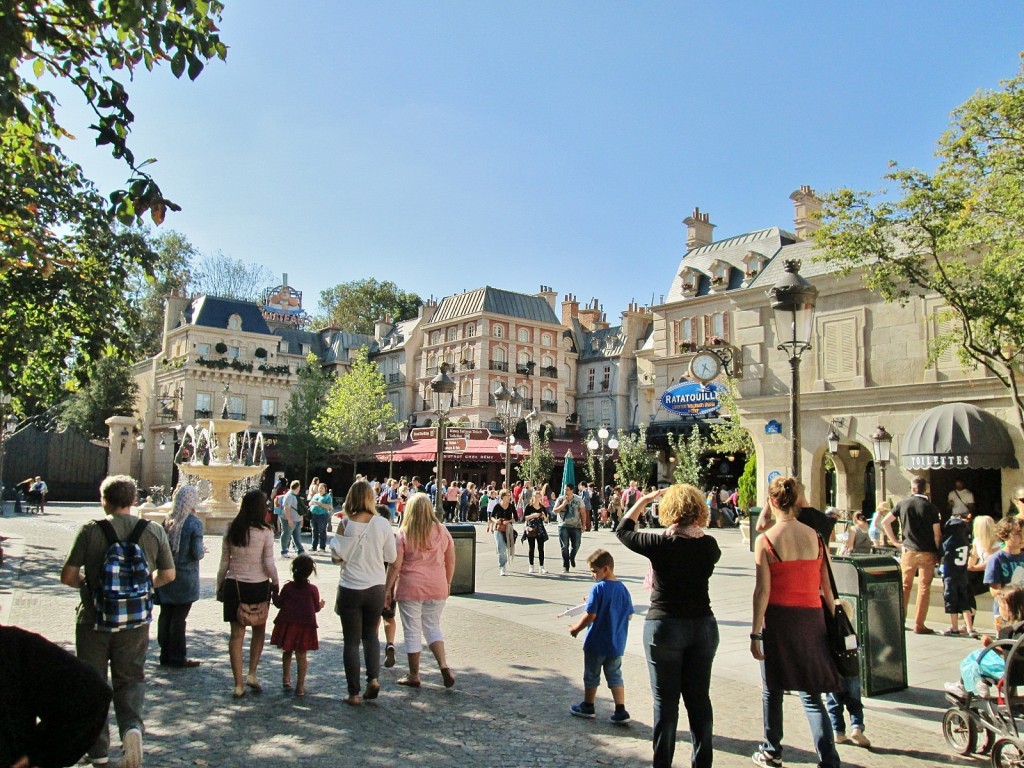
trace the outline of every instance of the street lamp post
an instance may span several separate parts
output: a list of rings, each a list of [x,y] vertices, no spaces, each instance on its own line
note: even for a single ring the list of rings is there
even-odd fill
[[[522,398],[514,386],[511,391],[502,383],[493,394],[496,405],[497,417],[504,431],[505,435],[503,447],[505,456],[505,487],[511,491],[511,458],[515,441],[514,431],[520,419],[522,407]]]
[[[785,271],[782,277],[769,291],[775,322],[776,336],[779,341],[778,349],[787,353],[791,371],[790,403],[791,459],[793,475],[800,480],[799,377],[799,365],[802,354],[811,347],[810,341],[813,329],[813,320],[817,289],[799,275],[800,260],[787,260],[784,265]]]
[[[5,453],[5,446],[7,441],[16,430],[19,422],[15,414],[12,411],[0,425],[0,517],[3,513],[3,504],[5,488],[3,480],[3,473]]]
[[[600,497],[603,501],[605,490],[605,475],[606,447],[611,449],[613,452],[617,449],[619,444],[616,438],[609,439],[610,434],[608,429],[602,426],[598,431],[597,438],[592,438],[588,443],[588,447],[592,452],[600,449]]]
[[[882,496],[882,500],[885,501],[887,497],[886,480],[886,469],[891,457],[891,444],[893,436],[887,432],[883,426],[879,425],[876,430],[871,436],[873,443],[875,459],[880,468]]]
[[[442,363],[438,374],[429,382],[434,398],[434,412],[437,416],[436,470],[435,479],[435,497],[434,502],[435,512],[439,520],[443,519],[442,506],[442,495],[440,489],[440,482],[443,476],[443,465],[444,441],[447,429],[446,420],[452,406],[456,384],[447,374],[447,363]]]
[[[383,444],[390,437],[388,480],[393,479],[393,459],[395,450],[396,436],[403,444],[407,438],[409,430],[407,423],[403,422],[399,427],[397,434],[391,435],[390,428],[395,426],[392,422],[386,425],[382,422],[377,425],[377,435],[379,443]]]

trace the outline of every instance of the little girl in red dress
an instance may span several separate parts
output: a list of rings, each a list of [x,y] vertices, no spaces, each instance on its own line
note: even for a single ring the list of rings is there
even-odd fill
[[[299,555],[292,563],[293,580],[285,584],[279,593],[272,598],[279,611],[274,622],[271,643],[283,650],[283,687],[286,691],[291,689],[291,660],[294,652],[297,663],[297,682],[295,689],[295,696],[305,696],[305,680],[308,667],[307,651],[319,649],[316,615],[325,605],[325,601],[321,599],[317,587],[309,582],[309,578],[316,570],[314,561],[307,555]]]

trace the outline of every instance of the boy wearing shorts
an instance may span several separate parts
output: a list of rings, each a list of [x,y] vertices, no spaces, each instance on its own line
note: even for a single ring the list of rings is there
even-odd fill
[[[571,714],[578,717],[592,719],[596,717],[595,703],[602,667],[615,704],[615,712],[609,718],[613,724],[624,725],[631,719],[624,705],[624,685],[621,673],[621,663],[626,644],[629,620],[634,611],[628,589],[615,578],[613,556],[605,550],[598,549],[587,559],[595,583],[591,590],[585,605],[585,613],[569,630],[573,638],[585,628],[590,627],[584,642],[584,699],[582,703],[570,706]]]
[[[943,539],[941,547],[943,595],[945,612],[950,618],[951,627],[942,634],[949,636],[957,636],[961,634],[958,623],[959,613],[964,615],[965,634],[971,637],[978,636],[973,626],[975,603],[973,592],[968,580],[967,565],[971,549],[969,527],[964,518],[954,514],[943,527]]]

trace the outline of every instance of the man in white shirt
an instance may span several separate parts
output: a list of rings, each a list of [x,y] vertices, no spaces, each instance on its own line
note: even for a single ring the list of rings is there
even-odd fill
[[[948,495],[948,504],[952,515],[962,517],[968,518],[974,515],[976,506],[974,497],[971,491],[966,489],[961,478],[956,478],[954,488]]]

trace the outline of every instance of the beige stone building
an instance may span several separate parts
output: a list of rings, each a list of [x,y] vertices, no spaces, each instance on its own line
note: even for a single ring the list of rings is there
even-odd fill
[[[938,297],[913,298],[904,306],[886,303],[865,288],[859,275],[841,276],[815,260],[817,250],[809,238],[819,203],[808,186],[794,191],[795,219],[793,232],[773,227],[715,241],[709,215],[696,210],[687,220],[687,249],[672,277],[664,303],[653,308],[653,331],[649,344],[639,352],[639,410],[649,424],[673,431],[682,421],[661,404],[661,394],[674,384],[692,377],[691,364],[699,350],[709,347],[728,359],[738,381],[740,414],[755,443],[759,488],[764,490],[770,472],[790,472],[789,357],[779,349],[767,292],[783,274],[785,260],[800,261],[800,274],[818,289],[812,347],[803,354],[800,369],[801,471],[816,507],[828,506],[827,490],[834,488],[834,504],[841,509],[872,509],[881,498],[879,467],[875,466],[871,435],[880,424],[894,436],[886,480],[888,496],[907,496],[912,473],[925,471],[930,477],[933,497],[942,508],[957,476],[976,495],[979,510],[999,514],[1023,477],[1016,458],[1024,447],[1010,398],[999,381],[983,370],[963,370],[952,352],[930,363],[926,348],[941,326]],[[827,435],[833,427],[841,439],[833,477],[828,465]],[[957,403],[966,404],[971,421],[951,413]],[[968,431],[967,446],[955,444],[958,431]],[[983,451],[985,441],[998,443],[998,451]],[[658,474],[668,476],[668,467],[663,463]],[[772,433],[777,422],[782,433]]]

